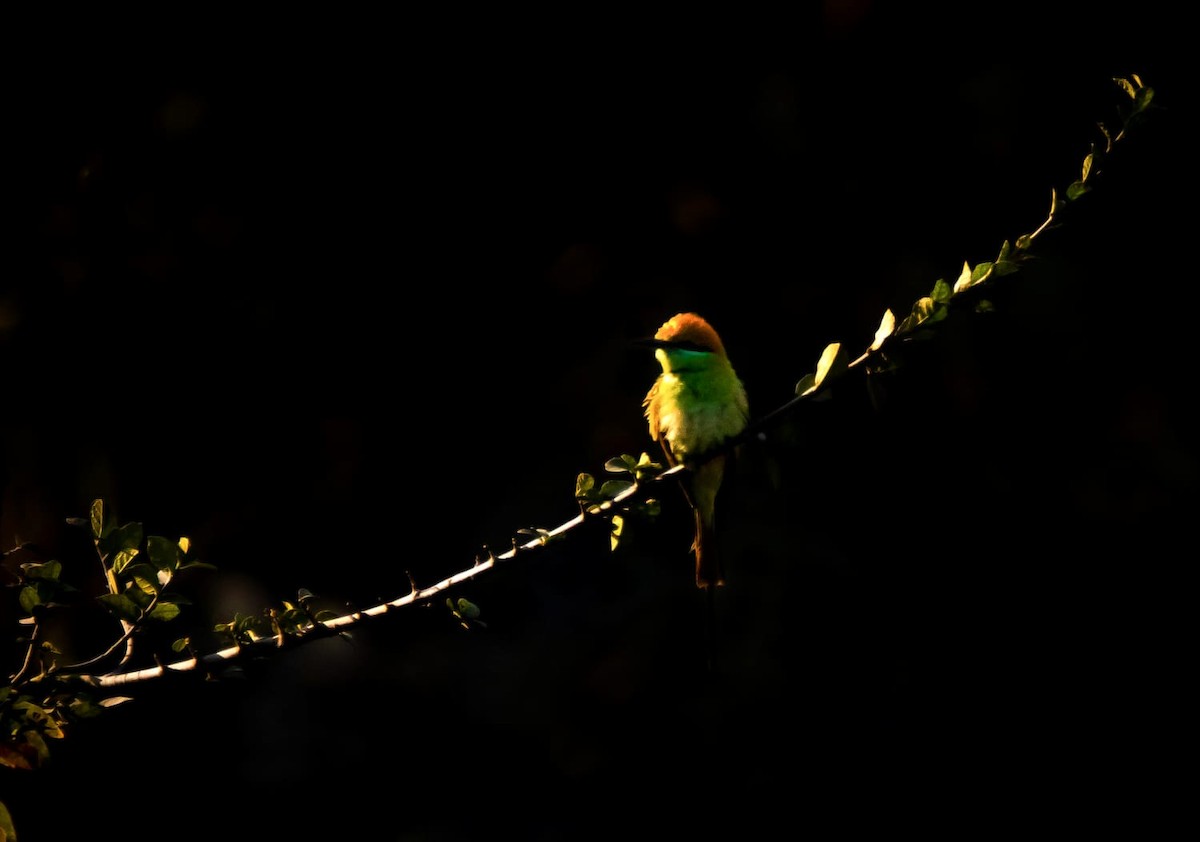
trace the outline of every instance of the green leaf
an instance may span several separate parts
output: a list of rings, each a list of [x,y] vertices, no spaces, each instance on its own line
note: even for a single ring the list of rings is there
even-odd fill
[[[105,594],[97,597],[97,601],[101,603],[107,610],[119,619],[131,622],[137,621],[141,615],[141,611],[135,602],[128,595],[123,594]]]
[[[996,260],[997,263],[1007,261],[1011,256],[1011,249],[1009,241],[1005,240],[1002,245],[998,256]]]
[[[24,574],[27,579],[33,580],[37,579],[51,581],[57,581],[61,573],[62,567],[61,563],[55,560],[42,563],[26,563],[21,565]]]
[[[816,387],[816,381],[815,374],[810,373],[803,376],[797,383],[794,390],[796,395],[803,395],[812,392]]]
[[[131,522],[123,525],[111,532],[110,542],[115,550],[135,550],[141,545],[143,537],[143,524],[136,522]]]
[[[465,598],[461,597],[457,599],[456,606],[457,613],[469,619],[478,619],[481,613],[479,607]]]
[[[19,597],[19,603],[22,609],[28,614],[32,614],[36,607],[43,604],[42,597],[36,584],[31,584],[23,587],[20,592]]]
[[[952,297],[953,291],[950,285],[943,279],[938,279],[935,283],[933,288],[929,297],[936,303],[948,303]]]
[[[605,463],[604,467],[607,472],[614,473],[621,473],[630,472],[635,468],[637,463],[632,456],[626,455],[621,456],[610,459]]]
[[[1028,249],[1032,242],[1032,238],[1030,234],[1025,234],[1018,237],[1015,244],[1015,248],[1022,251]]]
[[[606,499],[612,499],[635,485],[633,482],[624,480],[610,480],[603,483],[599,490],[600,496]]]
[[[894,332],[896,323],[894,313],[889,309],[887,309],[875,334],[870,350],[878,350],[883,344],[886,339]]]
[[[624,529],[625,520],[623,516],[619,514],[615,514],[611,519],[610,546],[610,551],[614,551],[618,548],[619,541]]]
[[[994,310],[993,304],[988,300],[985,299],[978,302],[975,307],[976,312],[983,313],[990,312]]]
[[[113,563],[112,567],[114,574],[120,575],[127,567],[130,563],[139,553],[138,549],[135,548],[131,549],[124,549],[117,552],[113,559]]]
[[[1020,270],[1020,265],[1013,261],[998,261],[993,264],[993,271],[995,275],[1002,276],[1014,273]]]
[[[190,645],[190,637],[185,636],[174,641],[170,647],[172,651],[178,654],[187,651]]]
[[[11,815],[3,802],[0,802],[0,842],[17,842],[17,835],[12,820]]]
[[[161,536],[151,535],[146,540],[147,553],[152,564],[159,569],[168,570],[174,570],[178,567],[179,555],[179,549],[177,543]]]
[[[133,583],[144,593],[152,596],[158,592],[158,583],[155,578],[141,575],[133,575]]]
[[[1081,181],[1075,181],[1067,188],[1066,197],[1068,201],[1072,201],[1091,191],[1093,189]]]
[[[993,264],[986,261],[980,263],[972,270],[971,277],[971,284],[972,286],[984,280],[991,273]]]
[[[593,476],[587,473],[580,473],[577,477],[575,495],[576,499],[589,499],[593,490],[595,484],[595,480]]]
[[[181,610],[177,604],[168,602],[161,602],[150,611],[148,616],[152,619],[159,621],[169,621],[179,616]]]
[[[107,533],[106,526],[104,519],[104,505],[102,499],[95,499],[92,504],[90,514],[91,528],[94,539],[98,541],[105,537]]]
[[[1135,110],[1140,112],[1149,106],[1154,96],[1154,89],[1150,87],[1144,87],[1139,90],[1135,100]]]

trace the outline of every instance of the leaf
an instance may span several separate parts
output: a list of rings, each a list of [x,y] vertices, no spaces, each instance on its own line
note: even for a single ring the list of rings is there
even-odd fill
[[[816,381],[815,374],[810,373],[803,376],[797,383],[794,390],[796,395],[803,395],[812,392],[816,387]]]
[[[139,550],[135,548],[133,549],[123,549],[118,552],[113,559],[112,569],[114,574],[121,574],[127,567],[132,560],[139,554]]]
[[[953,292],[958,293],[965,289],[969,288],[971,281],[971,268],[968,263],[964,260],[963,269],[953,287]]]
[[[612,499],[635,485],[633,482],[624,480],[610,480],[603,483],[599,490],[600,496],[607,499]]]
[[[976,312],[983,313],[990,312],[994,310],[992,303],[988,300],[984,299],[977,303],[975,308]]]
[[[22,609],[28,614],[33,614],[35,608],[43,603],[42,596],[37,585],[27,585],[21,589],[19,596],[19,603]]]
[[[478,606],[474,604],[465,598],[460,597],[457,601],[457,612],[464,617],[471,619],[478,619],[481,612]]]
[[[1002,245],[999,254],[996,259],[996,263],[1007,261],[1011,256],[1011,249],[1009,241],[1005,240]]]
[[[184,637],[176,640],[171,644],[171,650],[177,654],[186,651],[190,645],[190,637]]]
[[[1113,81],[1132,98],[1136,98],[1137,94],[1137,89],[1127,79],[1116,77],[1114,77]]]
[[[134,622],[140,618],[141,612],[137,605],[126,594],[103,594],[96,599],[111,613],[119,619]]]
[[[981,282],[991,274],[993,263],[985,261],[977,265],[973,270],[971,274],[971,286]]]
[[[1154,89],[1150,87],[1142,87],[1135,98],[1135,107],[1137,111],[1141,111],[1148,107],[1152,100],[1154,95]]]
[[[179,538],[178,543],[179,550],[183,555],[187,555],[190,550],[190,539],[185,536]]]
[[[0,742],[0,767],[6,767],[24,770],[31,770],[32,767],[27,758],[21,752],[4,742]],[[0,820],[7,816],[6,809],[0,816]],[[0,802],[0,808],[4,807]],[[0,827],[4,827],[1,822]]]
[[[100,700],[97,704],[102,707],[107,708],[115,707],[134,700],[130,697],[122,696],[113,696]]]
[[[104,526],[104,505],[102,499],[95,499],[92,504],[90,514],[91,527],[93,538],[97,541],[105,537],[106,532]]]
[[[623,516],[619,514],[615,514],[611,519],[610,551],[614,551],[618,548],[619,541],[624,529],[625,520]]]
[[[1066,197],[1068,201],[1073,201],[1091,191],[1093,189],[1081,181],[1075,181],[1067,188]]]
[[[17,837],[10,813],[2,801],[0,803],[0,842],[17,842]],[[0,753],[0,765],[8,765],[4,763],[4,755]]]
[[[938,279],[935,283],[933,288],[929,297],[936,303],[948,303],[952,297],[953,291],[950,285],[943,279]]]
[[[1032,238],[1030,234],[1025,234],[1018,237],[1015,244],[1015,248],[1019,250],[1026,250],[1032,244]]]
[[[1082,165],[1081,181],[1086,182],[1089,177],[1093,165],[1094,153],[1089,153],[1085,158]]]
[[[134,575],[133,580],[134,584],[144,593],[152,596],[158,592],[158,585],[157,581],[141,575]]]
[[[935,303],[931,297],[923,297],[914,303],[911,313],[900,325],[898,332],[905,333],[913,330],[925,322],[939,320],[946,314],[946,307]]]
[[[820,386],[825,380],[838,375],[847,367],[846,355],[842,352],[840,343],[832,343],[826,346],[818,363],[815,375],[815,385]]]
[[[179,551],[177,543],[171,541],[165,537],[153,535],[146,539],[147,554],[152,564],[160,569],[173,570],[177,568],[179,557]]]
[[[136,522],[124,524],[110,533],[110,542],[115,550],[135,550],[141,545],[143,537],[143,524]]]
[[[896,322],[894,314],[890,309],[887,309],[875,334],[874,340],[870,346],[870,350],[878,350],[884,342],[894,331]]]
[[[21,567],[27,579],[37,579],[51,581],[58,581],[62,568],[61,562],[54,560],[43,563],[30,563],[22,564]]]
[[[577,477],[575,495],[576,499],[589,499],[595,484],[595,479],[589,473],[580,473]]]
[[[177,604],[168,602],[161,602],[147,615],[152,619],[159,621],[168,621],[174,619],[179,615],[181,610]]]
[[[631,456],[623,455],[607,460],[604,466],[606,471],[612,473],[622,473],[629,472],[637,465]]]

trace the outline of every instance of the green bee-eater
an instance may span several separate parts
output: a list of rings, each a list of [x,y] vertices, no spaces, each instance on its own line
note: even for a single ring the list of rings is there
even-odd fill
[[[729,360],[720,337],[707,321],[694,313],[679,313],[665,322],[647,344],[653,347],[662,371],[643,401],[651,437],[660,443],[670,467],[707,453],[744,430],[748,420],[748,400],[743,386]],[[715,500],[722,481],[726,457],[721,455],[691,468],[690,479],[684,482],[684,492],[695,516],[696,585],[701,589],[725,584],[715,539],[714,526]]]

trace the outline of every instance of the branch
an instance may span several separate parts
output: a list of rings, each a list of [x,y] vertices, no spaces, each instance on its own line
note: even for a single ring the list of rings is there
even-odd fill
[[[617,517],[631,505],[647,497],[656,484],[695,468],[750,441],[766,441],[766,433],[803,404],[825,395],[832,383],[851,370],[862,370],[869,375],[889,367],[888,352],[896,346],[924,335],[947,317],[950,309],[972,304],[975,310],[990,310],[990,304],[976,293],[997,278],[1018,271],[1031,255],[1031,246],[1057,223],[1067,207],[1091,191],[1102,162],[1148,110],[1154,92],[1136,77],[1114,80],[1133,102],[1121,112],[1121,126],[1115,134],[1099,124],[1106,141],[1103,151],[1093,147],[1084,159],[1080,176],[1061,195],[1052,188],[1050,207],[1045,220],[1034,230],[1002,244],[995,259],[972,266],[966,262],[953,286],[940,278],[928,296],[917,299],[908,316],[898,322],[891,310],[886,310],[870,345],[851,362],[839,342],[826,347],[813,372],[799,379],[792,399],[749,424],[742,433],[684,465],[660,471],[645,455],[639,463],[627,456],[612,460],[605,467],[612,472],[628,471],[635,481],[607,483],[596,493],[590,475],[581,475],[577,491],[581,513],[551,530],[520,530],[537,536],[520,544],[514,537],[511,549],[499,555],[488,553],[488,558],[431,586],[419,589],[414,585],[408,595],[362,610],[322,620],[311,617],[287,629],[272,615],[273,636],[254,637],[219,651],[168,664],[134,671],[78,678],[94,686],[110,688],[158,678],[167,674],[203,671],[257,652],[343,632],[404,607],[424,602],[525,552],[545,546],[594,517]]]

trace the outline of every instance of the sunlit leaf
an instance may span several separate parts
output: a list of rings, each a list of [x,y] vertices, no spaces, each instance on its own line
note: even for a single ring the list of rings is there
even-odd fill
[[[840,343],[830,343],[824,350],[818,362],[815,377],[816,385],[821,385],[825,380],[838,375],[846,368],[848,361],[845,354],[842,350]]]
[[[157,579],[153,580],[141,575],[136,575],[132,577],[135,585],[144,593],[152,596],[158,592],[158,586]]]
[[[797,383],[794,390],[796,395],[802,395],[812,392],[816,387],[816,379],[815,374],[810,373],[803,376]]]
[[[190,551],[190,539],[185,536],[179,538],[178,545],[180,552],[185,555]]]
[[[94,539],[99,540],[105,536],[104,509],[103,499],[95,499],[92,504],[90,514],[91,528]]]
[[[1114,77],[1113,81],[1116,82],[1121,89],[1132,98],[1136,98],[1137,94],[1137,88],[1125,78]]]
[[[614,551],[618,548],[619,541],[623,531],[625,523],[624,517],[619,514],[615,514],[611,519],[610,546],[610,551]]]
[[[575,493],[575,497],[581,499],[588,499],[595,485],[595,480],[593,476],[587,473],[580,473],[577,477]]]
[[[984,280],[991,272],[993,263],[985,261],[977,265],[971,272],[971,286]]]
[[[887,309],[875,334],[874,339],[870,347],[871,350],[877,350],[882,346],[884,342],[894,331],[896,323],[894,313],[889,309]]]
[[[113,559],[112,567],[114,574],[121,574],[135,557],[140,553],[136,547],[131,549],[123,549],[117,552]]]
[[[1085,158],[1082,165],[1081,181],[1086,182],[1088,179],[1092,168],[1094,157],[1094,153],[1089,153]]]
[[[1091,191],[1093,189],[1079,180],[1068,186],[1066,193],[1066,197],[1070,202]]]
[[[971,282],[971,266],[964,260],[963,268],[953,287],[953,292],[958,293],[970,286]]]
[[[107,708],[115,707],[134,700],[130,697],[120,696],[113,696],[100,700],[97,704],[102,707]]]
[[[1015,244],[1015,248],[1019,250],[1026,250],[1031,245],[1032,241],[1031,235],[1025,234],[1018,237]]]

